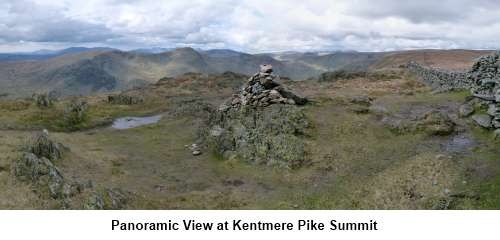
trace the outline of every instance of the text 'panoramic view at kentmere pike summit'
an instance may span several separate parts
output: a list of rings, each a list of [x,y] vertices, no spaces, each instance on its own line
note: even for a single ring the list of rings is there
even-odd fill
[[[206,1],[168,1],[90,0],[86,1],[2,0],[0,6],[0,209],[57,209],[116,210],[228,209],[275,210],[346,209],[451,210],[500,209],[500,3],[488,0],[429,1],[407,2],[393,0],[279,1]]]

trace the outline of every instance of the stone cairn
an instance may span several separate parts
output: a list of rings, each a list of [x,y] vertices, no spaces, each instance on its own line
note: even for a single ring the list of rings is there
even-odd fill
[[[220,109],[218,110],[225,111],[231,108],[237,109],[243,106],[260,107],[266,107],[272,104],[281,104],[302,105],[306,103],[307,99],[298,96],[284,89],[278,82],[280,78],[278,75],[273,74],[273,70],[272,65],[264,64],[260,66],[260,72],[255,74],[249,78],[247,83],[244,85],[239,93],[233,95],[229,103],[221,105]]]
[[[471,88],[471,93],[474,98],[470,99],[480,106],[488,106],[487,114],[477,114],[473,116],[473,120],[480,125],[486,128],[496,128],[495,135],[500,135],[500,50],[491,55],[482,57],[473,65],[468,77],[473,84]]]

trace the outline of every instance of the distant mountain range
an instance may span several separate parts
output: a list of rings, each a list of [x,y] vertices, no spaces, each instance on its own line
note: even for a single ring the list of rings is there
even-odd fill
[[[197,50],[190,48],[167,49],[159,48],[124,51],[108,48],[82,48],[78,47],[55,51],[41,51],[30,53],[6,54],[0,54],[0,95],[13,97],[28,96],[35,92],[56,91],[63,95],[86,95],[96,92],[122,90],[155,82],[164,77],[172,77],[189,72],[213,74],[223,73],[228,71],[246,75],[250,75],[258,71],[259,65],[265,63],[273,65],[277,74],[296,80],[315,77],[322,73],[341,69],[355,71],[362,71],[395,67],[406,62],[411,59],[428,61],[434,56],[439,56],[438,64],[442,59],[466,64],[472,62],[473,58],[489,53],[482,51],[459,50],[449,51],[440,50],[436,52],[430,50],[383,53],[355,52],[326,52],[304,53],[294,52],[259,54],[250,54],[226,49],[204,50]]]
[[[38,60],[42,60],[63,55],[65,54],[78,53],[91,51],[114,50],[111,48],[95,48],[75,47],[59,50],[40,50],[32,52],[8,53],[0,53],[0,62],[9,61],[17,61]]]

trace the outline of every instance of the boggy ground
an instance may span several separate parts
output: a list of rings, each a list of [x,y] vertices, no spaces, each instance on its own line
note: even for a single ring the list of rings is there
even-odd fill
[[[245,77],[227,73],[223,78],[193,74],[176,79],[166,79],[146,88],[133,90],[127,93],[145,96],[145,101],[138,105],[123,106],[106,104],[106,96],[86,97],[90,105],[88,118],[80,131],[68,132],[61,123],[55,124],[67,100],[62,100],[50,109],[40,109],[29,101],[1,102],[0,159],[0,209],[44,209],[57,207],[55,200],[39,197],[29,184],[16,180],[11,168],[21,154],[21,147],[36,129],[49,128],[51,137],[71,149],[56,164],[65,175],[78,181],[90,180],[97,185],[125,190],[130,198],[126,207],[130,209],[448,209],[500,209],[499,143],[493,142],[489,133],[458,117],[457,108],[467,94],[463,92],[433,94],[430,90],[402,72],[399,78],[381,79],[358,78],[347,80],[286,82],[287,87],[313,100],[303,108],[312,126],[307,131],[307,154],[309,164],[294,170],[249,164],[237,159],[225,160],[205,147],[201,156],[193,156],[186,147],[199,139],[199,128],[208,115],[205,103],[217,106],[242,84]],[[457,125],[452,133],[438,135],[419,129],[408,131],[395,131],[382,121],[385,115],[413,118],[430,110],[438,110],[448,114]],[[117,117],[147,115],[162,112],[164,116],[158,123],[125,130],[112,129],[104,124]],[[371,104],[359,100],[361,95],[373,98]]]

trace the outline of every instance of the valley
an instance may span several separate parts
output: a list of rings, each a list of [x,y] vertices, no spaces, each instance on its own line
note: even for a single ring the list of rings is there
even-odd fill
[[[500,204],[498,190],[500,165],[497,160],[499,143],[491,140],[491,133],[458,115],[458,109],[469,93],[465,91],[436,93],[404,69],[395,67],[377,71],[382,74],[375,78],[361,75],[347,78],[296,80],[281,79],[284,87],[309,99],[310,103],[297,107],[302,111],[309,124],[302,136],[305,148],[305,161],[300,168],[287,168],[251,163],[239,158],[227,158],[219,154],[202,140],[212,113],[247,81],[248,76],[236,73],[210,74],[190,73],[164,78],[157,82],[121,92],[127,96],[143,98],[138,104],[114,104],[109,102],[108,96],[117,92],[60,98],[49,108],[38,107],[31,99],[5,99],[0,101],[0,169],[0,209],[81,209],[88,205],[85,190],[66,202],[46,196],[33,185],[16,179],[12,170],[21,156],[23,147],[32,136],[43,129],[48,129],[50,138],[64,145],[66,150],[62,158],[54,162],[67,179],[83,183],[91,182],[93,189],[120,189],[128,200],[119,208],[128,209],[497,209]],[[65,108],[71,101],[82,100],[88,103],[88,113],[78,126],[67,126],[64,121]],[[162,115],[158,122],[126,129],[111,128],[112,121],[121,117],[154,116],[158,114]],[[201,154],[194,156],[188,147],[195,143],[200,145]],[[389,64],[397,66],[399,62]]]
[[[490,51],[456,50],[424,50],[400,52],[373,53],[365,52],[295,53],[273,53],[251,54],[223,49],[217,50],[197,50],[190,48],[179,48],[157,53],[151,53],[144,51],[123,51],[105,48],[71,48],[38,60],[18,60],[0,61],[0,98],[9,98],[30,97],[34,93],[53,92],[60,96],[90,95],[94,93],[120,91],[143,86],[153,83],[164,77],[174,77],[191,72],[210,74],[221,74],[227,71],[250,76],[261,63],[268,63],[275,66],[277,75],[295,80],[313,79],[326,72],[334,72],[339,70],[353,72],[395,69],[411,60],[430,66],[452,69],[465,69],[471,66],[474,59],[482,55],[488,54]]]

